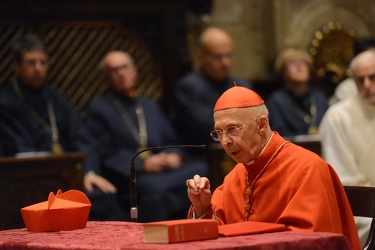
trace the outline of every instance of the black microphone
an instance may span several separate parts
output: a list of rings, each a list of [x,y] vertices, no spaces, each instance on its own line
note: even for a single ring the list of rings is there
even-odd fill
[[[169,146],[152,147],[141,150],[136,153],[132,159],[131,163],[130,174],[131,179],[130,186],[130,194],[131,192],[130,203],[131,203],[130,214],[131,221],[136,222],[137,222],[138,216],[137,198],[136,183],[136,173],[134,163],[135,158],[140,154],[147,151],[151,151],[162,150],[170,148],[194,148],[205,149],[208,147],[205,145],[173,145]]]

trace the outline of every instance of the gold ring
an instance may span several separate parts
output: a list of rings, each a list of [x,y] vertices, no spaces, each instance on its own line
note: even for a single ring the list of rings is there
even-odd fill
[[[190,179],[187,179],[186,182],[186,186],[189,187],[190,186],[189,183]]]

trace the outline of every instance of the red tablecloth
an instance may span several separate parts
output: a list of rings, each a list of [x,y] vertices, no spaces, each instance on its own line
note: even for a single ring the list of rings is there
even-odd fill
[[[163,249],[172,249],[176,250],[181,249],[237,249],[303,249],[307,250],[312,249],[320,250],[341,249],[339,250],[351,249],[346,238],[342,235],[331,233],[315,233],[293,232],[289,231],[273,233],[262,234],[231,237],[219,237],[219,239],[171,244],[149,244],[143,243],[143,229],[142,224],[138,223],[124,222],[101,222],[89,221],[86,228],[71,231],[51,232],[46,232],[40,233],[30,232],[25,229],[17,229],[0,231],[0,249],[95,249],[105,250],[106,249],[124,249],[128,250],[137,249],[148,249],[152,250]]]

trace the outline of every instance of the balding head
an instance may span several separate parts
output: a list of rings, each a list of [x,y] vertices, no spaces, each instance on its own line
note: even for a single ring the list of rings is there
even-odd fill
[[[129,60],[130,65],[134,65],[133,59],[132,58],[128,53],[121,51],[111,51],[105,55],[100,64],[100,66],[101,70],[106,71],[107,68],[110,68],[117,65],[113,65],[113,64],[117,64],[115,63],[123,58],[126,58],[128,62]]]
[[[366,102],[371,105],[375,105],[375,49],[370,49],[359,54],[353,59],[350,65],[350,69],[352,74],[353,79],[355,80],[360,97]]]
[[[205,30],[201,35],[199,41],[200,45],[198,53],[198,57],[202,71],[209,77],[217,81],[223,81],[227,78],[230,73],[231,68],[232,64],[232,56],[233,50],[231,37],[225,31],[215,27],[212,27]]]
[[[202,48],[211,48],[225,46],[232,46],[232,40],[228,33],[221,29],[214,27],[210,27],[212,28],[207,28],[201,35],[199,41],[201,49]]]
[[[106,81],[112,89],[119,93],[129,96],[130,94],[134,92],[135,84],[137,76],[137,71],[134,65],[133,59],[129,54],[122,51],[112,51],[106,54],[101,63],[101,67]]]

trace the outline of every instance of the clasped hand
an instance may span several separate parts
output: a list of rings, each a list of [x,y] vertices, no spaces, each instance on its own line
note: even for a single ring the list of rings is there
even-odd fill
[[[148,173],[159,173],[164,171],[168,169],[176,169],[180,167],[182,163],[182,159],[180,155],[173,153],[157,153],[159,154],[154,154],[145,159],[144,163],[143,170]]]
[[[196,175],[192,178],[194,179],[189,179],[185,182],[188,188],[187,192],[190,200],[194,208],[194,210],[196,218],[198,218],[204,215],[209,209],[211,202],[211,198],[212,196],[210,187],[210,183],[208,178],[199,176],[200,175]]]

